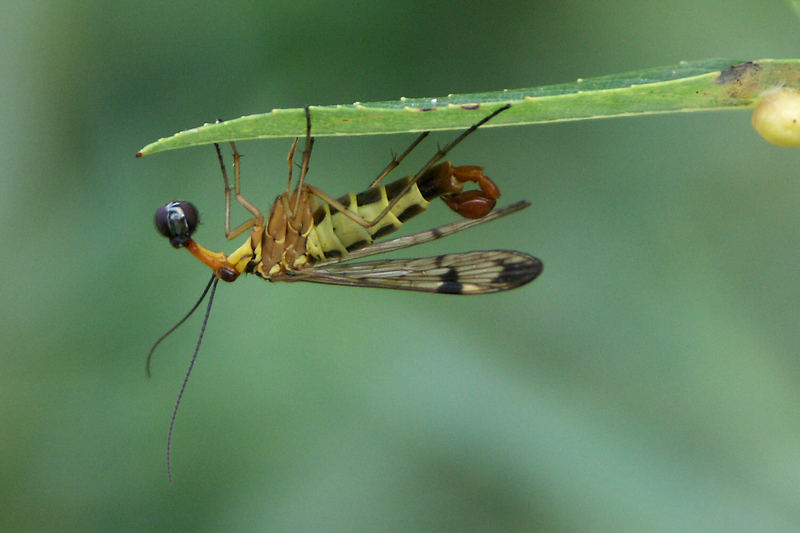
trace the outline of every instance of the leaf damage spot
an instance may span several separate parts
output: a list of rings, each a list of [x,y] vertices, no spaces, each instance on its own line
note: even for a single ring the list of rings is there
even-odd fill
[[[758,63],[749,60],[748,62],[736,64],[721,72],[715,81],[719,84],[729,85],[728,96],[733,99],[752,98],[753,92],[758,84],[759,74],[761,67]]]
[[[758,64],[752,61],[748,61],[748,62],[737,64],[721,72],[715,82],[722,84],[731,83],[741,83],[744,79],[755,75],[761,68]]]

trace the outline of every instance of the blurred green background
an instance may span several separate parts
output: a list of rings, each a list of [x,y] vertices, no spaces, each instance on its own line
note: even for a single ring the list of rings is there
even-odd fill
[[[503,204],[526,198],[535,205],[518,215],[406,252],[413,256],[482,248],[516,248],[543,258],[545,274],[526,288],[487,297],[454,297],[309,285],[269,284],[251,277],[220,286],[206,338],[177,420],[173,450],[175,482],[168,484],[163,457],[169,416],[200,327],[198,316],[162,345],[147,381],[143,361],[151,343],[192,305],[210,273],[186,252],[173,250],[152,228],[153,212],[168,199],[191,199],[204,215],[197,239],[211,249],[234,250],[224,237],[222,184],[212,147],[198,147],[135,160],[134,152],[150,141],[211,120],[283,108],[535,86],[710,57],[800,57],[800,22],[785,2],[753,0],[473,3],[410,1],[399,3],[341,2],[5,2],[0,19],[2,144],[0,376],[0,531],[785,531],[800,530],[800,403],[798,151],[769,146],[750,128],[748,111],[701,113],[479,130],[451,155],[458,164],[482,164],[503,190]],[[413,135],[318,139],[309,181],[335,194],[362,189]],[[265,209],[284,186],[288,139],[241,143],[245,194]],[[414,232],[454,218],[442,204],[408,226]],[[411,171],[454,133],[440,133],[424,144],[404,169]]]

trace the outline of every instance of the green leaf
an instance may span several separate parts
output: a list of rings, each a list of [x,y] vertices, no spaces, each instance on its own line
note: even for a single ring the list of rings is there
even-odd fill
[[[404,98],[394,101],[327,106],[310,106],[313,136],[340,136],[464,129],[506,103],[513,106],[484,126],[490,127],[600,118],[627,115],[754,107],[762,92],[778,86],[800,88],[800,60],[762,60],[747,62],[724,59],[709,59],[670,66],[581,80],[572,83],[480,93],[452,95],[438,98]],[[220,123],[208,124],[178,133],[145,146],[136,156],[147,155],[162,151],[217,142],[300,136],[305,134],[305,114],[303,109],[276,109],[271,112],[246,116]]]

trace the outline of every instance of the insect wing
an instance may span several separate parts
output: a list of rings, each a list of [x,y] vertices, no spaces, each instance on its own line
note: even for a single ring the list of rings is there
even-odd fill
[[[536,258],[520,252],[503,250],[476,251],[413,259],[395,259],[349,263],[341,263],[307,269],[279,279],[283,281],[298,281],[349,286],[370,287],[452,294],[479,294],[496,292],[511,289],[525,284],[536,278],[542,271],[542,263]]]
[[[321,263],[316,266],[353,260],[389,252],[429,242],[492,221],[530,206],[528,201],[520,201],[503,208],[496,210],[481,218],[475,219],[461,220],[432,229],[409,235],[397,237],[390,239],[373,243],[369,246],[351,251],[345,256]]]

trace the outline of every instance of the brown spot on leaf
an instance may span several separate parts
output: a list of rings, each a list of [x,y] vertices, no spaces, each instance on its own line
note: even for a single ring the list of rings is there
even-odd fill
[[[751,75],[760,68],[756,63],[749,61],[750,62],[741,63],[733,66],[721,72],[717,79],[717,83],[729,83],[741,81],[744,76]]]
[[[729,69],[723,70],[715,81],[720,84],[729,85],[728,96],[733,99],[748,98],[752,98],[752,93],[758,81],[758,74],[761,68],[757,63],[750,61],[731,66]]]

